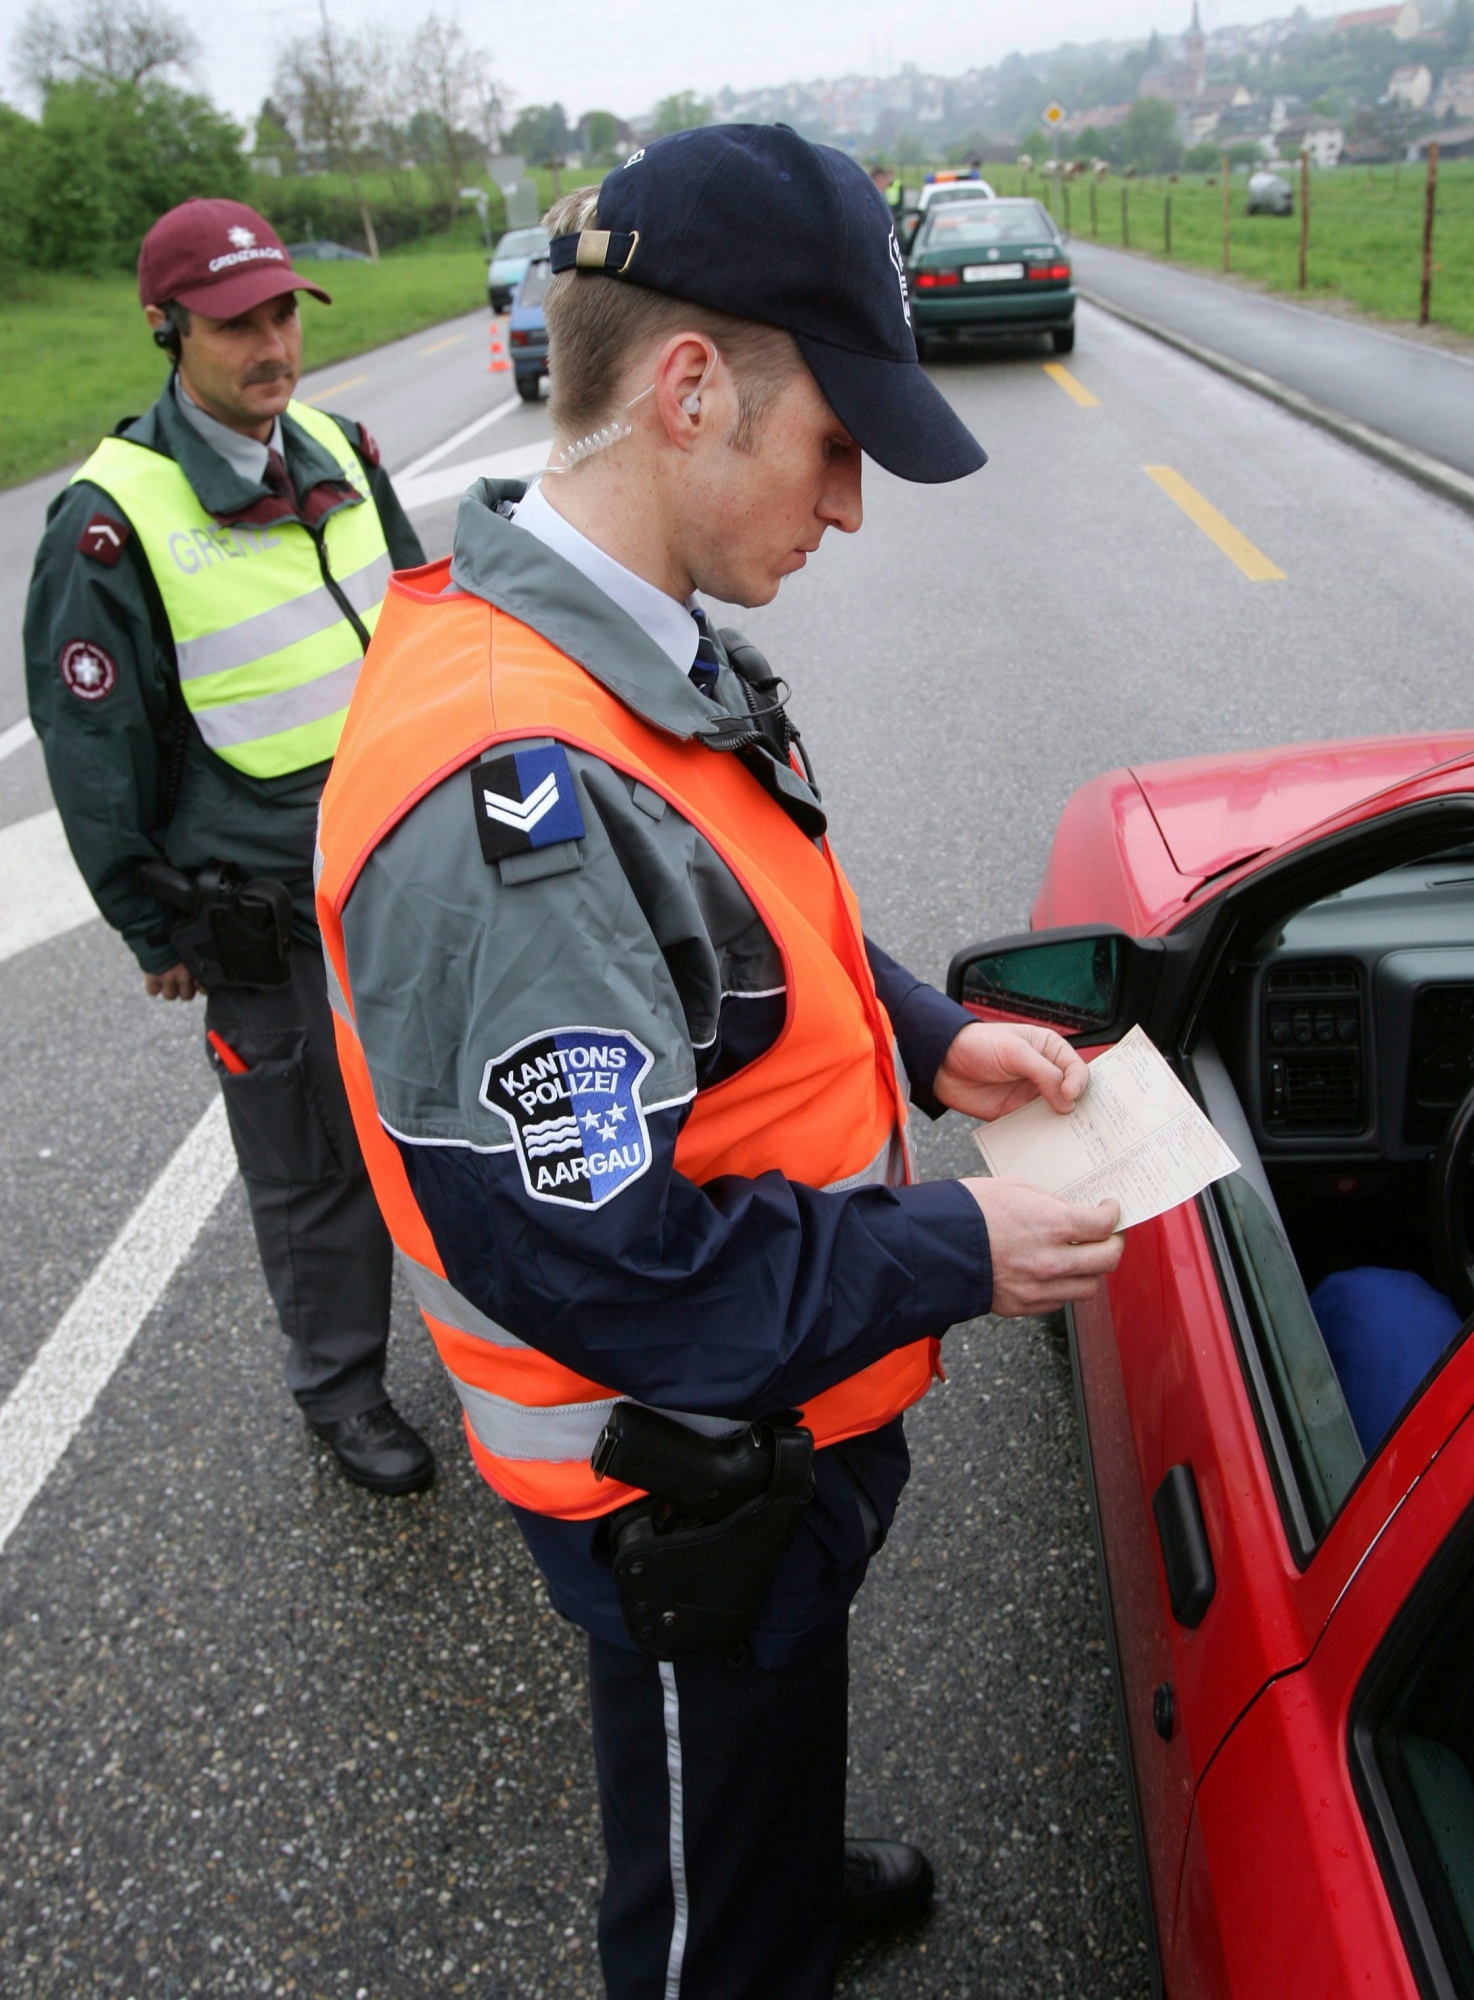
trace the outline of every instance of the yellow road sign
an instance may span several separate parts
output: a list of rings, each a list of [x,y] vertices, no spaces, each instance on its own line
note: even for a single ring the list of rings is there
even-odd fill
[[[1051,102],[1042,114],[1045,124],[1052,129],[1061,124],[1067,115],[1063,107],[1056,102]]]

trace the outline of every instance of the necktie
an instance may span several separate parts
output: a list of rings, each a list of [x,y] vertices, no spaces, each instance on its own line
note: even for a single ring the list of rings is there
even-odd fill
[[[691,614],[698,630],[698,639],[696,657],[689,671],[689,677],[698,690],[709,697],[715,697],[720,664],[720,659],[705,611],[698,608],[692,610]]]
[[[269,491],[287,500],[296,510],[297,498],[282,456],[277,450],[270,449],[262,480]]]

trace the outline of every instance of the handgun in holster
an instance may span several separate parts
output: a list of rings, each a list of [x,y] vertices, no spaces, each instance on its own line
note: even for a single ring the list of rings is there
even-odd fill
[[[647,1495],[609,1516],[603,1532],[624,1620],[633,1643],[646,1655],[668,1661],[699,1654],[745,1658],[747,1634],[765,1591],[813,1493],[813,1435],[790,1417],[751,1424],[735,1434],[713,1439],[639,1404],[617,1403],[590,1460],[597,1479],[611,1476]]]
[[[169,933],[171,943],[199,986],[208,992],[230,987],[273,988],[288,984],[290,977],[289,951],[293,921],[293,898],[284,884],[268,878],[245,879],[231,863],[211,863],[191,874],[163,862],[148,862],[138,869],[138,887],[179,914]]]

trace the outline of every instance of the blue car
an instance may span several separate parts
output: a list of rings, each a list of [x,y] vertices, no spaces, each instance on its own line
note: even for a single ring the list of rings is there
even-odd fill
[[[507,231],[496,244],[488,271],[488,295],[491,309],[495,314],[507,311],[531,259],[549,255],[549,238],[540,226]]]
[[[540,398],[540,383],[548,368],[548,338],[542,303],[552,274],[549,259],[545,256],[530,261],[513,300],[509,329],[509,344],[517,391],[524,401],[535,402]]]

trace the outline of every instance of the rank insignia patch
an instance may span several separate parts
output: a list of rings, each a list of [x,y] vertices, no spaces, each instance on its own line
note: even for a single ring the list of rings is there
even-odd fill
[[[485,1065],[479,1101],[508,1122],[528,1193],[535,1199],[571,1206],[599,1206],[639,1178],[650,1164],[650,1143],[639,1089],[653,1062],[652,1053],[628,1033],[600,1028],[567,1027],[528,1037]]]
[[[116,565],[131,535],[131,526],[97,511],[89,520],[77,542],[78,551],[110,568]]]
[[[558,843],[583,838],[585,831],[565,750],[556,744],[544,748],[519,750],[482,762],[471,769],[477,827],[484,859],[490,863]]]

